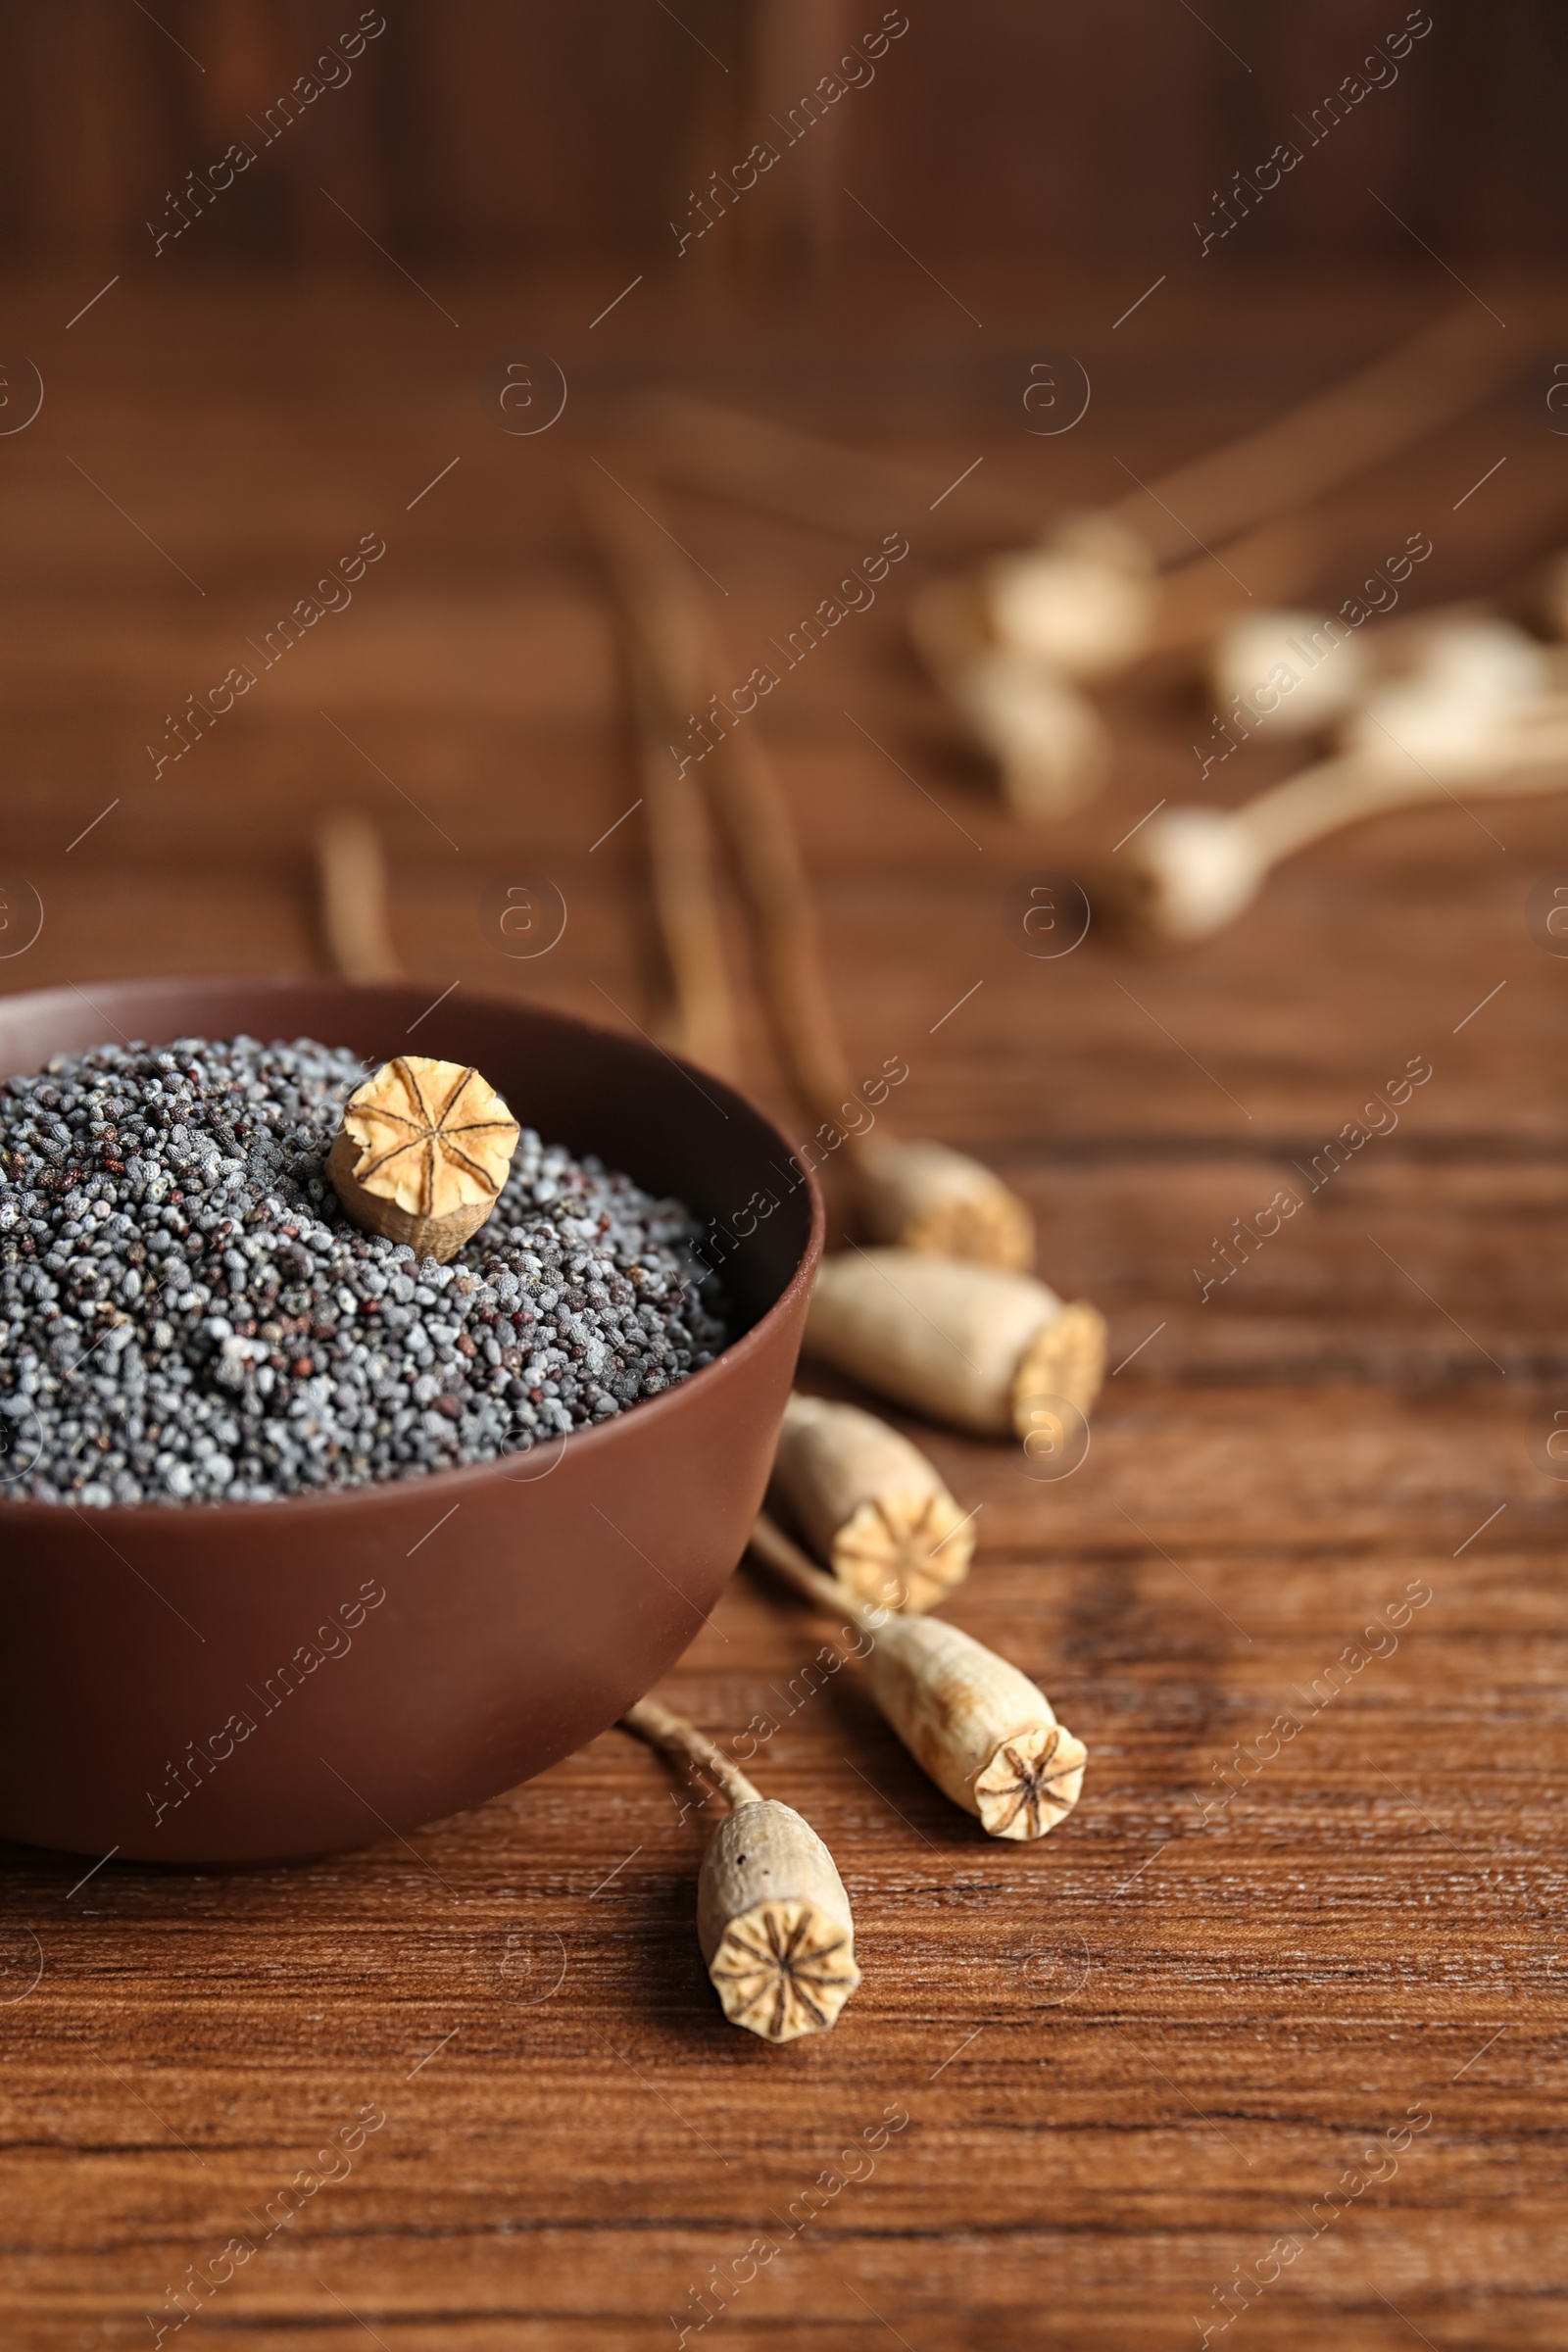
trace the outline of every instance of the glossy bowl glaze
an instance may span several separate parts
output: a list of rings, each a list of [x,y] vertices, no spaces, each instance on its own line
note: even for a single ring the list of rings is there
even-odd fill
[[[358,1846],[478,1803],[537,1774],[610,1726],[687,1647],[740,1556],[764,1489],[822,1240],[821,1197],[798,1175],[784,1139],[735,1092],[647,1045],[526,1004],[459,989],[432,1014],[424,986],[202,979],[103,984],[0,1000],[0,1076],[112,1040],[308,1036],[378,1061],[409,1049],[477,1065],[524,1123],[736,1233],[723,1266],[740,1336],[688,1381],[536,1454],[270,1503],[121,1506],[86,1510],[0,1494],[0,1608],[11,1679],[0,1720],[0,1836],[88,1853],[182,1863],[290,1857]]]

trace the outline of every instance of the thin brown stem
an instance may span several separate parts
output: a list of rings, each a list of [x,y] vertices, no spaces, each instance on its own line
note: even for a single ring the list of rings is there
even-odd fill
[[[631,658],[651,890],[672,988],[675,1049],[719,1076],[733,1077],[737,1062],[735,1006],[724,951],[710,829],[700,792],[689,777],[679,772],[669,748],[671,724],[644,651],[634,645]]]
[[[1518,365],[1511,338],[1500,335],[1484,312],[1467,306],[1385,353],[1371,365],[1254,431],[1124,495],[1108,512],[1143,538],[1161,566],[1189,558],[1195,541],[1213,545],[1311,500],[1476,405],[1514,372]]]
[[[1010,493],[992,493],[982,472],[966,487],[964,498],[930,512],[939,478],[864,450],[826,442],[749,414],[663,392],[643,402],[638,417],[650,439],[654,464],[662,479],[752,512],[778,516],[834,534],[863,536],[869,544],[912,516],[921,516],[922,545],[954,553],[989,538],[1005,542],[1019,535],[1018,504]]]
[[[760,735],[743,720],[713,750],[705,773],[756,920],[764,1004],[776,1050],[798,1094],[816,1118],[836,1125],[853,1090],[850,1067],[827,989],[816,913],[796,829],[775,770]],[[857,1139],[845,1138],[853,1153]]]
[[[1503,336],[1484,311],[1467,307],[1385,353],[1369,366],[1260,428],[1128,492],[1106,511],[1145,542],[1160,569],[1189,561],[1197,544],[1218,544],[1309,501],[1476,405],[1516,370],[1515,337]],[[646,409],[662,473],[712,496],[838,532],[881,530],[930,503],[926,479],[868,452],[828,444],[755,417],[665,395]],[[982,477],[951,511],[923,519],[927,547],[933,531],[965,528],[969,537],[1010,543],[1042,526]]]
[[[404,972],[390,932],[386,863],[380,836],[370,820],[353,811],[334,811],[323,820],[317,833],[316,846],[322,934],[331,963],[343,977],[360,982],[400,979]]]
[[[845,1614],[864,1630],[886,1620],[846,1584],[822,1571],[765,1513],[759,1513],[750,1538],[750,1550],[777,1576],[814,1605],[831,1614]]]
[[[622,1727],[662,1751],[696,1764],[735,1806],[762,1801],[761,1792],[716,1744],[689,1721],[653,1698],[645,1698],[626,1710],[619,1720]]]
[[[835,1122],[851,1091],[850,1069],[825,983],[815,911],[793,819],[754,721],[740,717],[695,761],[707,783],[757,925],[763,1002],[777,1053],[796,1090],[816,1118]],[[686,732],[727,681],[720,647],[703,598],[662,531],[636,505],[595,483],[584,487],[583,498],[592,525],[609,553],[635,642],[657,694],[677,732]]]
[[[736,1061],[735,1011],[723,948],[711,836],[701,795],[670,747],[707,692],[702,643],[651,565],[646,530],[630,502],[592,473],[579,482],[580,502],[607,562],[625,620],[631,700],[636,726],[652,896],[674,997],[673,1042],[678,1050],[719,1075],[733,1076]]]

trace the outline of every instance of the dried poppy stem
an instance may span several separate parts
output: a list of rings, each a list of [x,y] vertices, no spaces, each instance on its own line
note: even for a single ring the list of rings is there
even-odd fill
[[[827,988],[816,910],[795,829],[769,759],[754,725],[733,726],[709,756],[707,774],[711,796],[757,924],[756,944],[765,1009],[777,1052],[800,1098],[818,1119],[834,1121],[854,1091],[852,1074]],[[711,633],[708,634],[710,675],[718,670]]]
[[[731,724],[704,757],[705,776],[755,920],[762,1000],[778,1057],[803,1103],[837,1135],[854,1094],[852,1074],[827,987],[816,911],[793,818],[755,724]],[[1034,1248],[1029,1211],[990,1169],[945,1148],[859,1137],[850,1130],[842,1136],[868,1220],[876,1232],[925,1250],[951,1250],[1006,1266],[1029,1262]],[[584,506],[612,560],[631,634],[646,662],[650,694],[677,731],[691,723],[724,673],[708,609],[661,532],[635,505],[593,484],[584,490]],[[650,797],[666,805],[669,769],[683,787],[687,763],[650,744],[645,768]],[[705,896],[708,880],[673,876],[668,900],[688,910]],[[712,949],[691,950],[687,959],[711,962],[717,955],[715,926]],[[661,756],[669,761],[662,784],[654,772]]]
[[[711,1071],[732,1076],[736,1062],[735,1014],[723,947],[710,834],[699,789],[669,755],[669,741],[706,694],[705,644],[682,608],[663,595],[662,569],[651,566],[647,536],[634,510],[620,493],[592,473],[579,481],[579,498],[612,573],[625,625],[652,895],[671,982],[676,1049]]]
[[[349,810],[329,814],[317,830],[316,845],[322,929],[331,963],[347,979],[368,982],[401,978],[404,972],[389,928],[387,868],[379,832],[368,818]]]
[[[662,394],[642,403],[638,418],[649,435],[657,468],[663,479],[742,508],[843,535],[851,532],[874,540],[905,517],[921,515],[924,535],[971,545],[977,536],[1011,537],[1018,529],[1016,499],[991,490],[983,475],[966,487],[964,500],[931,514],[934,485],[928,473],[862,450],[830,443],[756,416],[673,394]]]
[[[1391,736],[1380,742],[1371,727],[1356,732],[1356,751],[1317,762],[1235,810],[1195,806],[1164,811],[1139,833],[1131,855],[1106,888],[1102,905],[1134,933],[1155,943],[1184,944],[1221,930],[1250,904],[1274,863],[1342,827],[1402,807],[1455,799],[1455,788],[1471,796],[1531,795],[1568,790],[1568,702],[1544,697],[1538,705],[1505,717],[1488,712],[1480,732],[1494,735],[1491,756],[1460,736],[1466,713],[1451,707],[1435,713],[1448,732],[1445,749],[1424,743],[1422,763]]]
[[[759,256],[778,283],[821,282],[836,249],[841,213],[842,155],[849,125],[841,108],[813,125],[813,140],[804,147],[787,177],[783,172],[765,211],[742,215],[741,237],[754,266]],[[842,0],[750,0],[745,86],[738,122],[762,127],[777,123],[819,74],[823,59],[837,55],[849,36]]]
[[[696,1725],[650,1696],[637,1702],[619,1718],[623,1727],[669,1756],[696,1764],[736,1808],[764,1801],[759,1788],[733,1760]]]
[[[933,1617],[894,1615],[858,1600],[815,1566],[764,1513],[755,1524],[751,1549],[774,1573],[826,1614],[848,1614],[872,1640],[863,1659],[872,1700],[921,1767],[955,1803],[979,1818],[988,1835],[1021,1840],[1044,1837],[1078,1802],[1088,1750],[1055,1717],[1050,1703],[1029,1678],[960,1630]]]
[[[1066,1304],[1043,1283],[1022,1273],[926,1256],[894,1248],[834,1253],[823,1260],[808,1312],[805,1348],[880,1393],[959,1428],[990,1436],[1028,1436],[1035,1425],[1031,1406],[1042,1397],[1060,1397],[1086,1415],[1103,1379],[1105,1322],[1086,1300]]]
[[[896,1430],[858,1407],[792,1394],[785,1406],[768,1496],[795,1522],[821,1558],[858,1597],[920,1613],[966,1577],[975,1544],[972,1514],[964,1515],[931,1461]]]
[[[711,836],[700,793],[687,777],[678,774],[668,754],[669,727],[645,660],[635,660],[634,698],[639,719],[639,770],[644,789],[644,822],[655,911],[670,974],[676,1050],[719,1076],[733,1077],[737,1060],[735,1008],[725,957],[714,878]]]
[[[1262,427],[1158,478],[1154,486],[1162,511],[1142,488],[1128,492],[1108,512],[1140,535],[1161,564],[1188,558],[1195,538],[1211,545],[1257,525],[1289,507],[1300,507],[1475,406],[1515,371],[1518,362],[1490,324],[1471,307],[1456,310],[1340,382]]]
[[[743,726],[731,730],[711,753],[710,787],[758,924],[763,997],[777,1050],[803,1102],[835,1128],[855,1090],[825,980],[815,909],[789,808],[760,737]],[[956,1254],[1011,1267],[1031,1262],[1034,1251],[1034,1226],[1026,1205],[985,1165],[947,1147],[882,1135],[859,1137],[851,1132],[846,1137],[862,1212],[874,1235],[921,1251]]]
[[[802,1816],[781,1802],[764,1798],[746,1775],[698,1728],[658,1701],[645,1697],[622,1715],[621,1726],[667,1754],[695,1764],[724,1793],[733,1808],[708,1842],[699,1878],[698,1930],[700,1947],[726,2017],[770,2041],[783,2042],[829,2029],[860,1981],[855,1960],[853,1919],[847,1894],[827,1847]]]
[[[1105,522],[1138,542],[1159,569],[1188,564],[1196,538],[1212,546],[1302,505],[1474,406],[1514,371],[1518,361],[1491,324],[1469,310],[1454,312],[1281,417],[1134,490],[1093,517],[1068,519],[1068,553],[1081,521]],[[666,396],[648,410],[663,473],[713,496],[836,532],[885,530],[890,521],[928,507],[932,492],[921,474],[865,452],[823,443],[757,417]],[[975,539],[1014,540],[1019,526],[1015,500],[980,482],[952,511],[946,527]],[[1085,639],[1085,616],[1066,593],[1053,602],[1073,637]],[[1263,592],[1275,598],[1292,588],[1295,567],[1275,567]],[[1106,583],[1085,577],[1085,594],[1098,600]],[[1108,666],[1098,653],[1092,666]]]

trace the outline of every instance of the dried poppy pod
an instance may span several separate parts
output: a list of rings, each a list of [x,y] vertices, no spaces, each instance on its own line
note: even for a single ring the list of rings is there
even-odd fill
[[[399,1056],[385,1064],[350,1097],[326,1163],[326,1174],[347,1215],[361,1228],[410,1246],[417,1255],[449,1260],[490,1216],[506,1181],[520,1130],[499,1095],[472,1067],[419,1056]]]
[[[1176,944],[1201,938],[1225,926],[1252,901],[1267,870],[1268,858],[1240,812],[1202,806],[1193,806],[1160,811],[1140,832],[1118,867],[1104,875],[1095,896],[1096,910],[1112,925],[1142,941]]]
[[[941,1143],[875,1136],[857,1145],[854,1166],[858,1193],[866,1227],[875,1241],[937,1256],[967,1259],[1022,1271],[1033,1263],[1035,1245],[1034,1223],[1026,1204],[989,1167]]]
[[[1343,621],[1301,609],[1234,615],[1216,632],[1208,652],[1208,676],[1217,710],[1234,702],[1265,718],[1269,736],[1306,736],[1327,728],[1365,692],[1369,668],[1367,650]]]
[[[1103,1378],[1105,1331],[1102,1315],[1085,1300],[1065,1304],[1046,1285],[1026,1274],[887,1249],[837,1253],[823,1260],[808,1314],[805,1348],[871,1388],[954,1426],[988,1436],[1028,1435],[1033,1426],[1029,1403],[1043,1396],[1061,1397],[1087,1414]]]
[[[1465,614],[1434,620],[1412,619],[1396,642],[1405,659],[1402,672],[1366,699],[1340,733],[1339,748],[1346,755],[1396,775],[1416,764],[1441,776],[1462,775],[1485,761],[1515,721],[1548,707],[1553,678],[1548,651],[1514,624],[1492,615]]]
[[[1059,679],[1094,677],[1123,666],[1141,652],[1154,628],[1159,592],[1147,543],[1107,513],[1067,515],[1038,544],[995,558],[970,574],[937,581],[915,600],[910,621],[918,645],[941,676],[989,650],[1000,651]]]
[[[905,1145],[863,1130],[864,1104],[848,1101],[855,1091],[822,960],[815,908],[790,805],[755,726],[732,726],[702,758],[707,794],[722,826],[754,919],[763,1004],[781,1061],[801,1099],[837,1137],[840,1125],[875,1236],[914,1248],[1010,1265],[1029,1263],[1034,1240],[1028,1211],[991,1171],[941,1145]],[[595,486],[585,491],[589,516],[611,560],[631,639],[641,731],[655,904],[674,984],[677,1043],[693,1057],[724,1072],[737,1034],[702,791],[669,761],[669,736],[690,723],[707,688],[719,688],[730,671],[703,601],[651,512]]]
[[[853,1918],[842,1881],[825,1844],[800,1814],[778,1800],[765,1799],[744,1773],[693,1725],[654,1699],[643,1699],[621,1717],[623,1727],[665,1752],[695,1763],[727,1796],[733,1808],[714,1833],[704,1855],[698,1889],[698,1942],[727,2019],[772,2042],[784,2042],[830,2029],[861,1979],[854,1955]]]
[[[996,761],[1004,799],[1012,814],[1026,821],[1051,820],[1067,813],[1098,793],[1110,764],[1110,737],[1097,710],[1068,680],[1004,649],[989,652],[945,673],[945,687],[983,750]]]
[[[1141,829],[1113,874],[1104,877],[1097,901],[1100,912],[1150,943],[1179,945],[1206,937],[1233,919],[1253,900],[1272,865],[1345,825],[1423,802],[1453,802],[1455,786],[1468,797],[1521,795],[1568,790],[1568,697],[1547,694],[1499,703],[1438,686],[1411,685],[1368,702],[1344,733],[1347,750],[1289,778],[1237,809],[1194,806],[1159,812]]]
[[[1148,543],[1106,512],[1065,516],[1039,546],[994,560],[981,570],[980,589],[989,633],[996,643],[1066,675],[1090,678],[1126,665],[1150,641],[1157,612],[1159,591]]]
[[[786,1403],[768,1497],[798,1525],[814,1550],[858,1597],[917,1612],[927,1609],[967,1575],[974,1547],[973,1515],[964,1516],[931,1461],[896,1430],[857,1407],[793,1394]]]
[[[1048,1834],[1078,1801],[1088,1753],[1082,1741],[1057,1722],[1049,1701],[1030,1679],[962,1631],[935,1618],[898,1615],[856,1601],[812,1564],[764,1514],[754,1527],[751,1548],[772,1571],[826,1612],[848,1612],[872,1639],[863,1660],[872,1700],[920,1766],[954,1802],[979,1819],[989,1836],[1029,1841]]]
[[[1026,821],[1063,814],[1096,793],[1109,765],[1109,735],[1097,710],[1067,675],[1029,653],[991,640],[982,622],[982,604],[971,581],[936,583],[917,601],[911,625],[935,676],[982,751],[996,763],[1007,808]]]
[[[1099,714],[1074,682],[1121,667],[1141,651],[1153,626],[1158,595],[1147,550],[1134,534],[1105,514],[1070,517],[1037,547],[996,559],[971,575],[936,581],[916,598],[909,617],[912,633],[931,669],[982,750],[997,763],[1005,800],[1013,813],[1026,820],[1050,819],[1066,812],[1097,792],[1109,763],[1109,738]]]

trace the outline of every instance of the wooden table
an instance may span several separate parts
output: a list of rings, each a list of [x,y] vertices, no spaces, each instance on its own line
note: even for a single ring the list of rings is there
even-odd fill
[[[1049,1279],[1107,1310],[1115,1368],[1077,1472],[1041,1482],[1012,1449],[919,1433],[980,1527],[977,1565],[949,1613],[1038,1677],[1093,1754],[1080,1809],[1040,1847],[989,1842],[922,1779],[847,1672],[804,1697],[818,1623],[741,1574],[664,1690],[715,1734],[771,1719],[757,1770],[829,1838],[855,1901],[865,1984],[832,2036],[777,2053],[721,2023],[692,1938],[693,1883],[707,1829],[654,1756],[617,1734],[475,1813],[315,1866],[176,1873],[11,1849],[0,1935],[6,2346],[140,2347],[177,2314],[172,2297],[366,2106],[385,2120],[205,2306],[190,2334],[308,2352],[591,2352],[710,2337],[816,2351],[1185,2347],[1225,2323],[1270,2347],[1544,2346],[1568,2342],[1561,2135],[1562,1489],[1544,1446],[1568,1391],[1561,1040],[1568,967],[1526,930],[1531,886],[1568,861],[1561,806],[1516,803],[1385,819],[1294,861],[1237,926],[1192,954],[1141,960],[1099,940],[1054,961],[1021,953],[1004,920],[1011,886],[1105,853],[1155,801],[1192,798],[1207,708],[1156,684],[1115,698],[1116,779],[1080,820],[1032,837],[1004,819],[905,648],[901,612],[963,489],[907,517],[905,572],[786,682],[766,719],[818,881],[835,986],[856,1060],[908,1059],[902,1123],[980,1152],[1033,1201]],[[1111,331],[1137,287],[961,285],[981,330],[890,251],[885,281],[793,310],[644,287],[590,329],[616,284],[213,284],[135,270],[67,330],[90,284],[15,288],[5,337],[43,369],[43,414],[0,446],[0,696],[8,730],[3,867],[42,893],[43,935],[0,973],[11,988],[155,970],[318,966],[309,840],[323,804],[366,808],[390,843],[402,952],[430,984],[519,988],[598,1019],[658,1022],[636,816],[611,623],[570,486],[590,451],[623,481],[640,462],[620,395],[676,381],[904,456],[940,492],[979,457],[1021,516],[1107,495],[1327,379],[1453,292],[1422,264],[1397,285],[1169,291]],[[1411,529],[1433,535],[1428,597],[1499,578],[1561,491],[1542,370],[1335,501],[1329,602]],[[710,575],[738,666],[832,587],[855,545],[684,499],[667,512]],[[387,555],[193,752],[153,774],[166,724],[368,531]],[[1414,1057],[1433,1075],[1234,1279],[1202,1299],[1194,1270]],[[562,946],[531,966],[493,956],[475,914],[485,886],[518,865],[550,873],[571,906]],[[572,388],[565,417],[532,438],[499,430],[485,369],[516,349],[554,353]],[[1096,402],[1072,434],[1030,439],[1020,399],[1030,354],[1068,347],[1091,368]],[[1290,764],[1263,743],[1208,780],[1236,799]],[[747,1080],[794,1119],[758,1039]]]

